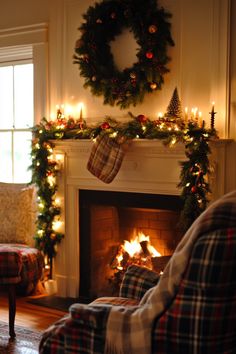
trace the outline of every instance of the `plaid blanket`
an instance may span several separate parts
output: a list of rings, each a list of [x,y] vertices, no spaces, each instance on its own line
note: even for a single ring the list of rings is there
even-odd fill
[[[226,195],[214,203],[195,221],[179,244],[171,259],[167,265],[156,287],[149,290],[142,299],[138,307],[130,307],[126,308],[122,306],[111,307],[108,317],[106,332],[105,354],[146,354],[151,353],[151,337],[154,320],[168,308],[174,299],[181,282],[183,275],[188,263],[193,246],[197,238],[204,234],[209,233],[226,228],[236,228],[236,190]]]
[[[90,156],[87,164],[87,168],[92,174],[105,183],[109,183],[113,181],[119,170],[121,166],[125,153],[121,143],[120,145],[115,139],[111,138],[106,134],[105,134],[98,137],[92,148]]]

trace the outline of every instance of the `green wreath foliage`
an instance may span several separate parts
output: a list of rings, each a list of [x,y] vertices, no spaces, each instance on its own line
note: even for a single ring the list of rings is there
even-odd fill
[[[168,46],[174,45],[170,30],[170,24],[168,20],[171,16],[168,12],[163,9],[158,7],[156,0],[104,0],[88,8],[87,12],[83,15],[84,21],[79,28],[81,35],[76,44],[74,59],[74,63],[78,64],[81,76],[85,78],[84,86],[90,88],[93,95],[104,97],[104,104],[108,104],[112,106],[116,105],[123,109],[143,101],[145,94],[161,89],[164,82],[164,74],[168,72],[167,64],[170,59],[167,54]],[[119,71],[114,61],[110,46],[110,42],[120,35],[125,28],[128,28],[133,34],[138,46],[137,53],[137,62],[132,67],[126,68],[122,71]]]

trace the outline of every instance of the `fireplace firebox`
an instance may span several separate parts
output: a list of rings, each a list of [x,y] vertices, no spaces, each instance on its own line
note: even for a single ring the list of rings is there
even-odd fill
[[[112,267],[112,263],[119,247],[125,240],[130,241],[131,238],[141,232],[150,238],[152,245],[163,257],[172,254],[182,235],[181,231],[178,227],[179,214],[182,206],[180,196],[160,195],[137,193],[91,190],[79,190],[79,196],[80,224],[80,296],[89,301],[99,296],[109,296],[116,295],[117,287],[113,280],[114,271]]]

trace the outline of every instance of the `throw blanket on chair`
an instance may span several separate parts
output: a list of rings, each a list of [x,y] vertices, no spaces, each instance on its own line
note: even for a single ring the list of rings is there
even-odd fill
[[[138,307],[132,307],[126,308],[122,306],[113,306],[109,314],[106,330],[106,341],[105,354],[147,354],[151,353],[151,337],[153,321],[167,309],[174,299],[184,272],[187,266],[190,255],[194,244],[197,238],[204,234],[220,229],[236,227],[236,190],[226,195],[214,203],[194,222],[177,247],[157,285],[145,294]]]

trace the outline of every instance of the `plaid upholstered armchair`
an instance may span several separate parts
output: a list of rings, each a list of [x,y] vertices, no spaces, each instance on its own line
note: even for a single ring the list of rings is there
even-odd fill
[[[70,307],[69,314],[49,328],[43,335],[40,345],[40,353],[79,353],[87,354],[91,353],[136,354],[153,353],[172,354],[176,353],[189,354],[236,353],[236,191],[228,194],[210,206],[193,224],[179,244],[161,276],[149,270],[132,265],[127,271],[123,280],[119,298],[100,298],[88,305],[75,304]]]

